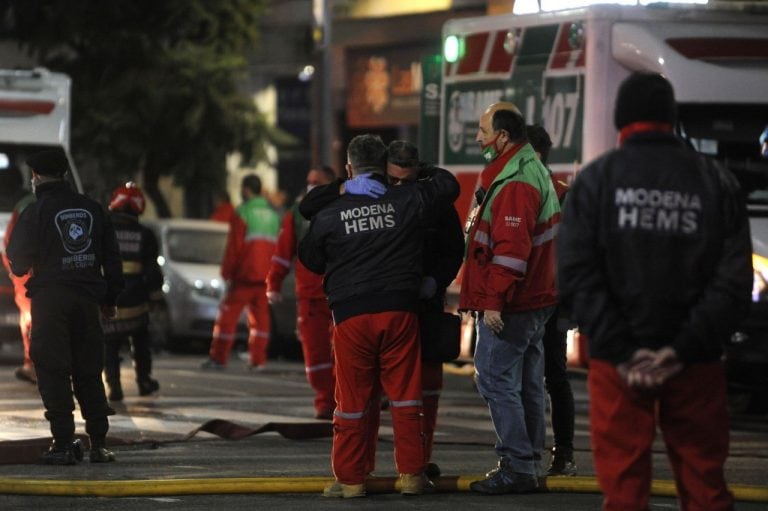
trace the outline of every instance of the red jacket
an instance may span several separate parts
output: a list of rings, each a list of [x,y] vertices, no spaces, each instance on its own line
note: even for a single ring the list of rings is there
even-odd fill
[[[257,196],[239,205],[230,222],[230,228],[224,257],[221,269],[223,280],[241,283],[259,284],[265,282],[275,248],[280,222],[279,214],[271,207],[265,198]]]
[[[529,144],[523,144],[500,156],[482,171],[481,184],[491,183],[482,202],[469,232],[466,257],[460,297],[460,310],[519,312],[536,309],[556,304],[554,239],[560,219],[558,198],[548,171],[538,160]]]
[[[300,215],[297,202],[284,216],[270,270],[267,279],[267,291],[280,292],[284,279],[288,274],[297,252],[298,242],[305,235],[308,228],[309,222]],[[306,299],[325,298],[325,293],[323,289],[323,276],[311,272],[302,264],[300,260],[296,259],[295,272],[295,286],[297,299]]]

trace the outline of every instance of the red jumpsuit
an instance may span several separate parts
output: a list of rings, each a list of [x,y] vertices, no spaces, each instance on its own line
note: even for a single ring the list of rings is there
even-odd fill
[[[302,347],[307,378],[310,385],[315,391],[314,407],[318,418],[330,418],[335,407],[334,392],[335,383],[333,357],[331,344],[332,318],[323,287],[323,277],[308,270],[299,260],[295,261],[295,284],[297,303],[297,328]],[[298,211],[298,206],[294,205],[284,216],[270,270],[267,279],[267,292],[280,292],[283,282],[289,271],[297,252],[298,241],[306,232],[309,222],[303,219]]]
[[[267,359],[267,351],[270,334],[270,313],[266,295],[266,278],[274,251],[280,223],[279,215],[268,203],[266,199],[260,196],[256,196],[238,206],[231,221],[227,244],[221,271],[222,276],[228,284],[226,293],[220,305],[213,332],[213,337],[209,353],[210,358],[219,364],[226,365],[236,337],[237,323],[243,308],[247,306],[249,333],[248,337],[249,363],[251,367],[263,366]]]
[[[31,301],[26,295],[26,283],[29,277],[29,274],[19,277],[15,276],[10,270],[10,265],[4,252],[3,255],[3,263],[8,272],[14,287],[14,299],[19,311],[20,316],[19,323],[22,339],[24,351],[23,365],[27,368],[33,368],[33,363],[29,355],[30,343],[31,315]],[[30,194],[19,201],[14,208],[5,232],[4,245],[7,246],[11,234],[19,215],[27,205],[29,205],[36,198]]]

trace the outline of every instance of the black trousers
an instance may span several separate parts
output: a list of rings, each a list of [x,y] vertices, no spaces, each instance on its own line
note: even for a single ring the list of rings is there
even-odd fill
[[[551,419],[554,436],[554,447],[563,450],[573,450],[575,412],[573,394],[567,372],[567,363],[566,344],[567,332],[558,328],[558,310],[556,309],[550,317],[545,327],[545,333],[543,341],[545,356],[545,386],[550,397],[551,409]]]
[[[105,323],[105,374],[109,385],[113,387],[120,384],[120,349],[125,343],[129,343],[137,382],[147,382],[150,378],[152,367],[151,339],[148,328],[149,320],[148,314],[144,314],[138,317],[128,320],[110,321]]]
[[[108,416],[115,413],[108,405],[101,375],[103,367],[103,335],[99,320],[100,311],[97,304],[88,300],[75,290],[62,287],[39,290],[31,300],[32,323],[30,354],[37,370],[38,386],[54,440],[61,444],[73,441],[75,429],[73,413],[74,407],[73,393],[80,406],[82,416],[86,423],[86,431],[91,438],[91,444],[103,444],[108,428]]]

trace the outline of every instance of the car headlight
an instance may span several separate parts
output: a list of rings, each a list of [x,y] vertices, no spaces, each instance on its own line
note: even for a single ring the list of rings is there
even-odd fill
[[[209,281],[205,281],[201,279],[196,279],[193,283],[193,293],[201,297],[212,298],[218,300],[220,299],[223,293],[223,283],[218,279],[212,279]]]

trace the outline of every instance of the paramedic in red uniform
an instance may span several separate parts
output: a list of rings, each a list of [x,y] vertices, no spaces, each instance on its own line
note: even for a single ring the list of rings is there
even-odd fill
[[[735,177],[717,163],[695,152],[672,133],[677,113],[672,85],[660,75],[634,73],[620,85],[613,118],[619,133],[619,146],[585,167],[576,178],[566,199],[558,246],[560,290],[580,328],[589,338],[590,361],[588,381],[592,443],[597,477],[604,495],[603,510],[648,510],[652,474],[651,451],[657,426],[662,433],[675,478],[681,510],[733,510],[733,496],[727,488],[723,469],[729,450],[729,425],[722,349],[750,304],[752,281],[751,246],[746,208]]]
[[[335,406],[334,395],[335,383],[331,342],[332,318],[322,285],[322,276],[310,271],[298,260],[295,266],[295,286],[297,302],[297,331],[302,346],[306,375],[309,383],[315,392],[315,417],[319,419],[331,420]],[[267,279],[267,296],[270,303],[277,303],[282,301],[281,287],[296,255],[299,241],[304,237],[310,223],[299,214],[297,201],[284,216],[270,270]],[[331,183],[336,177],[332,168],[326,166],[311,169],[306,176],[307,192],[317,186]]]
[[[3,263],[8,272],[14,288],[14,299],[19,311],[19,324],[23,346],[23,365],[16,368],[14,374],[18,379],[35,384],[37,383],[37,377],[30,353],[31,309],[31,301],[27,296],[26,285],[29,275],[17,276],[10,271],[10,264],[5,253],[2,254]],[[5,232],[4,246],[8,245],[12,231],[22,211],[35,200],[34,194],[28,194],[18,201],[14,208]]]
[[[390,401],[395,440],[395,463],[400,474],[401,494],[410,495],[422,494],[424,486],[424,446],[422,434],[421,365],[417,313],[419,305],[418,293],[422,277],[423,226],[433,223],[439,198],[452,202],[458,194],[458,183],[447,171],[436,171],[432,185],[391,187],[378,199],[346,192],[316,214],[299,250],[301,261],[312,271],[325,274],[324,285],[334,319],[334,344],[337,380],[332,461],[336,482],[325,489],[324,495],[330,497],[359,497],[365,495],[364,481],[369,467],[367,444],[370,407],[380,405],[372,397],[380,385]],[[349,143],[347,171],[354,177],[344,188],[349,192],[356,181],[375,181],[385,183],[386,148],[378,136],[360,135]]]
[[[248,338],[249,368],[256,369],[263,367],[267,360],[267,351],[270,335],[270,312],[266,294],[266,279],[274,252],[281,218],[261,194],[262,186],[260,178],[253,173],[244,177],[241,184],[242,202],[236,209],[236,213],[231,220],[226,249],[220,273],[227,284],[226,293],[222,300],[214,327],[208,360],[201,365],[202,369],[223,369],[227,365],[231,350],[235,342],[238,320],[244,308],[248,309]]]

